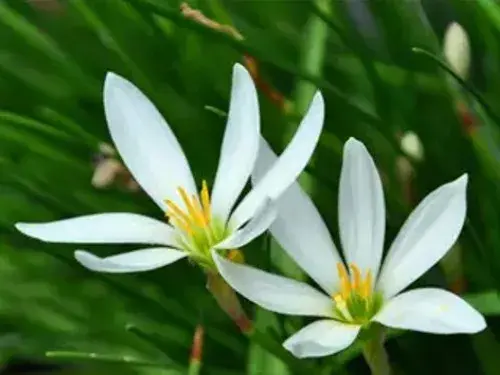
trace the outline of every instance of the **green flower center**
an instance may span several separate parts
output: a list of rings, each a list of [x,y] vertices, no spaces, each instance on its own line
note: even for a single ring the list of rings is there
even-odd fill
[[[206,181],[203,181],[200,193],[199,198],[195,195],[189,196],[184,188],[178,187],[177,191],[183,202],[185,209],[183,209],[171,200],[166,200],[167,208],[166,214],[171,225],[175,227],[178,233],[177,240],[179,247],[185,250],[191,258],[204,267],[213,268],[214,266],[210,252],[214,245],[227,238],[231,231],[226,227],[224,222],[218,218],[213,216],[211,210],[210,197]]]
[[[334,317],[342,322],[364,325],[368,324],[373,316],[379,311],[383,303],[383,299],[382,295],[373,291],[373,277],[370,269],[367,271],[365,277],[355,264],[350,264],[350,276],[343,263],[339,262],[337,268],[340,280],[340,291],[331,296],[335,300]]]

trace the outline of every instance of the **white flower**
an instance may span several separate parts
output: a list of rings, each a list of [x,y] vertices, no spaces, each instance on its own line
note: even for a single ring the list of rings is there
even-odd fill
[[[306,326],[284,342],[284,347],[298,357],[316,357],[330,355],[347,347],[355,340],[360,330],[374,321],[390,327],[442,334],[477,332],[485,328],[485,319],[461,298],[447,291],[434,288],[423,288],[400,293],[407,287],[440,260],[458,237],[465,219],[467,174],[442,186],[427,196],[409,217],[394,241],[381,267],[385,227],[385,206],[381,181],[373,160],[362,143],[352,138],[345,145],[339,192],[339,216],[340,236],[346,261],[343,262],[319,213],[310,199],[295,182],[278,200],[278,216],[271,227],[272,234],[286,251],[322,289],[317,289],[307,284],[228,261],[214,253],[214,257],[220,273],[233,288],[247,298],[266,309],[283,314],[319,317],[323,319]],[[263,141],[253,177],[258,181],[268,166],[273,165],[276,156]]]
[[[319,92],[315,95],[310,107],[294,137],[278,161],[233,211],[235,203],[246,184],[254,167],[259,148],[260,124],[257,94],[252,79],[243,66],[236,64],[234,68],[230,108],[217,171],[211,197],[204,181],[199,195],[187,160],[173,132],[155,107],[133,84],[113,73],[108,73],[104,87],[104,107],[111,136],[126,166],[143,189],[169,218],[169,224],[147,217],[130,213],[105,213],[40,224],[17,223],[16,228],[27,235],[48,242],[81,243],[124,243],[157,245],[103,259],[81,249],[75,252],[76,259],[86,267],[95,271],[118,273],[145,271],[164,266],[187,256],[202,266],[215,269],[210,249],[234,249],[246,244],[266,230],[276,216],[275,204],[271,204],[296,178],[305,167],[316,145],[323,126],[324,102]]]

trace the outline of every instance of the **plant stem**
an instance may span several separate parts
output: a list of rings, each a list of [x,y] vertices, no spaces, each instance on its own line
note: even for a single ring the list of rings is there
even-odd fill
[[[193,343],[192,345],[190,361],[188,371],[188,375],[199,375],[201,369],[202,361],[203,346],[204,336],[204,329],[202,325],[197,325],[193,339]]]
[[[372,375],[391,375],[391,369],[387,353],[384,347],[384,332],[380,329],[365,345],[363,349],[363,354],[365,359],[367,363],[370,368]]]
[[[242,333],[246,334],[252,330],[252,321],[247,316],[241,305],[237,296],[233,289],[229,286],[219,274],[213,273],[207,273],[207,288],[213,296],[220,307],[233,321],[238,327]]]
[[[308,365],[298,360],[287,351],[276,338],[267,333],[257,329],[253,326],[253,322],[248,318],[240,304],[237,296],[233,289],[229,286],[219,274],[211,273],[207,273],[207,287],[214,297],[221,308],[233,321],[244,335],[257,344],[280,359],[290,367],[301,373],[309,373],[314,370]]]

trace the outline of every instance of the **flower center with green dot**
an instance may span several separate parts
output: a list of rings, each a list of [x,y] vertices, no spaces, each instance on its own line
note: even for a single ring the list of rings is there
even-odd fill
[[[165,200],[167,207],[166,215],[171,225],[176,229],[178,246],[188,253],[189,257],[204,267],[212,269],[214,265],[210,251],[217,244],[229,236],[230,231],[225,225],[224,221],[212,215],[211,209],[210,196],[206,182],[207,181],[203,181],[199,197],[193,194],[190,197],[183,187],[178,187],[177,191],[184,205],[185,210],[169,199]],[[230,259],[238,261],[241,256],[238,250],[226,251],[226,256]]]
[[[350,275],[343,263],[339,262],[336,266],[340,281],[340,290],[332,295],[335,304],[334,311],[334,317],[340,321],[353,324],[365,325],[369,323],[371,319],[381,308],[383,301],[382,295],[373,291],[373,276],[371,270],[367,271],[364,277],[360,269],[354,264],[350,264]]]

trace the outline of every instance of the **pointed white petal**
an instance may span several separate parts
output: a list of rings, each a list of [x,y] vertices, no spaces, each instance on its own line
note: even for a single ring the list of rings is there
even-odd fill
[[[260,181],[242,201],[233,213],[230,220],[230,225],[234,227],[239,227],[251,217],[266,198],[275,199],[281,195],[295,180],[306,166],[318,142],[323,125],[324,113],[324,101],[321,94],[317,92],[314,97],[308,111],[300,125],[292,140],[277,161]]]
[[[359,332],[361,327],[356,325],[350,325],[332,320],[320,320],[306,326],[285,341],[283,346],[295,356],[299,358],[303,358],[320,357],[332,355],[346,348],[354,342]]]
[[[177,250],[169,248],[149,248],[134,251],[113,256],[102,258],[86,251],[80,250],[75,251],[75,257],[77,261],[85,267],[96,272],[113,273],[124,273],[148,271],[162,267],[172,263],[187,256],[187,253]]]
[[[380,265],[383,249],[385,229],[385,205],[381,180],[373,160],[364,145],[351,137],[346,143],[344,147],[343,161],[340,180],[338,209],[340,236],[347,263],[357,265],[362,272],[372,271],[373,276],[377,275]]]
[[[302,269],[306,272],[330,295],[338,290],[339,280],[336,270],[336,264],[341,261],[340,257],[328,230],[313,202],[295,181],[278,199],[278,217],[272,224],[270,230],[283,249],[289,254]],[[261,139],[258,158],[252,175],[253,181],[258,182],[268,169],[275,163],[277,158],[265,140]]]
[[[181,147],[171,129],[156,108],[140,90],[127,80],[113,73],[107,73],[104,89],[104,104],[106,117],[111,136],[124,162],[137,181],[156,203],[161,208],[165,211],[166,207],[164,200],[168,198],[177,203],[183,204],[176,190],[180,185],[190,194],[196,194],[196,187],[187,161]]]
[[[212,256],[221,275],[232,288],[248,299],[264,308],[278,313],[291,315],[331,317],[333,313],[333,300],[326,295],[318,291],[312,287],[304,283],[272,274],[252,267],[231,262],[218,255],[216,251],[212,251]]]
[[[252,219],[243,227],[218,244],[214,246],[217,249],[233,249],[241,247],[247,244],[267,230],[276,218],[277,213],[275,205],[269,200],[265,202],[265,203]]]
[[[450,292],[444,290],[433,288],[423,288],[409,291],[401,294],[390,300],[373,319],[387,326],[402,329],[441,334],[468,333],[475,333],[483,330],[486,326],[486,322],[482,315],[478,312],[464,300]]]
[[[212,212],[222,220],[226,220],[236,200],[247,182],[254,165],[258,150],[260,133],[260,123],[259,108],[256,90],[252,78],[245,68],[239,64],[235,64],[233,71],[233,77],[230,108],[217,172],[213,187],[212,200]]]
[[[175,232],[173,228],[166,224],[148,217],[140,215],[128,213],[104,213],[84,216],[46,223],[17,223],[16,228],[25,235],[47,242],[76,243],[109,243],[154,244],[175,246]]]
[[[466,197],[467,175],[464,175],[454,181],[444,185],[435,190],[426,197],[411,214],[403,226],[393,243],[386,258],[378,283],[377,289],[383,292],[386,298],[393,296],[405,288],[438,262],[446,253],[457,239],[463,226],[466,214]]]

